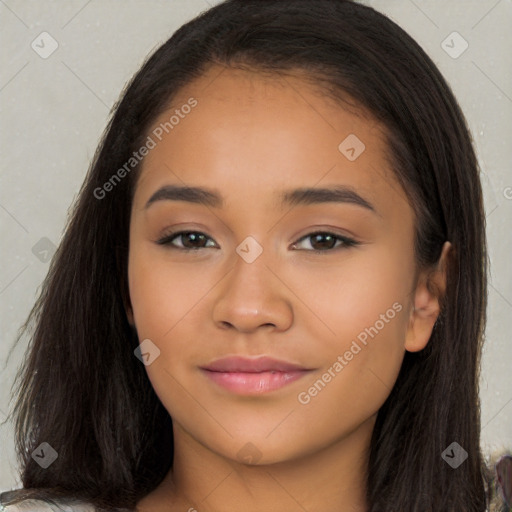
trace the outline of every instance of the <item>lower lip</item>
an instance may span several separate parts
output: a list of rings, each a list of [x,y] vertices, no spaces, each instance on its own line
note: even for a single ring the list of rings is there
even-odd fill
[[[202,369],[203,373],[217,384],[226,389],[232,392],[240,394],[261,394],[277,390],[299,379],[310,372],[308,370],[304,370],[284,372],[277,371],[272,374],[270,371],[257,373],[239,372],[222,372],[206,370]]]

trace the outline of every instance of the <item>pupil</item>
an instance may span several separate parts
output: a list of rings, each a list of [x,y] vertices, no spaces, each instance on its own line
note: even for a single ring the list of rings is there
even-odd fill
[[[188,241],[192,241],[192,247],[197,247],[197,245],[194,245],[194,240],[196,243],[199,239],[203,238],[203,235],[195,233],[188,233],[185,235],[185,239],[188,243]],[[184,243],[185,246],[187,246],[187,243]]]
[[[326,243],[321,243],[320,241],[320,249],[323,248],[331,248],[334,246],[335,240],[331,235],[317,234],[318,235],[314,235],[314,243],[317,243],[319,239],[325,238],[323,239],[328,239],[330,240]]]

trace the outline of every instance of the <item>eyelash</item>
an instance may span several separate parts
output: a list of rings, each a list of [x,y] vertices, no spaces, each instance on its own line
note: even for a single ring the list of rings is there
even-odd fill
[[[325,235],[333,237],[338,241],[342,241],[342,245],[334,248],[322,250],[316,249],[308,250],[310,249],[298,249],[319,254],[321,253],[336,252],[337,250],[341,250],[360,245],[360,243],[350,238],[325,231],[316,231],[305,235],[292,245],[294,245],[308,238],[318,235]],[[213,240],[204,233],[197,231],[188,231],[178,231],[167,234],[155,242],[158,244],[167,246],[171,249],[176,249],[185,252],[196,252],[201,249],[207,249],[208,247],[191,248],[177,247],[170,242],[179,236],[187,234],[192,234],[205,235],[209,240]]]

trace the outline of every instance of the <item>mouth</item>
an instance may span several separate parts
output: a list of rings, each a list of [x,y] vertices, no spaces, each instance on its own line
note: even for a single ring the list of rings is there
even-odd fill
[[[206,366],[200,368],[203,374],[215,383],[225,389],[236,394],[254,395],[261,394],[277,390],[303,377],[314,370],[307,368],[289,362],[265,357],[254,359],[239,357],[228,357],[217,360]]]

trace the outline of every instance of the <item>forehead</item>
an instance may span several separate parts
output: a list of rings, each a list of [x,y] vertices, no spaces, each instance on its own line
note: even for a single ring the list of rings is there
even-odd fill
[[[299,75],[272,75],[251,71],[213,66],[203,75],[179,91],[167,109],[157,118],[148,132],[155,144],[144,160],[135,193],[135,200],[139,206],[158,187],[166,184],[199,185],[224,189],[229,202],[231,196],[248,201],[278,196],[274,192],[294,187],[311,187],[334,183],[351,186],[378,203],[397,195],[404,200],[404,194],[395,179],[388,161],[384,127],[361,110],[348,109],[323,93],[319,86]]]

